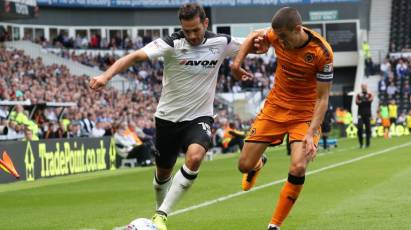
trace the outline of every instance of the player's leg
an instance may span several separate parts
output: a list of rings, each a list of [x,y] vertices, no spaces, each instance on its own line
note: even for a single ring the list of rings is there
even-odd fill
[[[186,150],[186,154],[185,163],[175,175],[172,181],[169,192],[167,194],[158,210],[160,212],[167,215],[175,205],[184,195],[192,185],[197,177],[202,160],[211,144],[211,132],[210,128],[212,124],[213,120],[211,117],[202,117],[192,121],[187,125],[184,126],[183,145]]]
[[[291,210],[301,191],[305,180],[305,174],[310,158],[310,157],[305,154],[303,148],[303,142],[301,142],[310,124],[304,123],[299,123],[290,128],[289,133],[290,131],[291,151],[291,161],[289,169],[288,176],[287,180],[281,190],[279,199],[275,210],[272,217],[269,227],[275,227],[279,228]],[[314,142],[317,147],[320,135],[319,129],[314,137]]]
[[[173,168],[161,168],[161,167],[157,165],[153,180],[153,184],[156,200],[156,209],[158,209],[162,203],[168,190],[170,186],[172,177],[171,175]]]
[[[180,147],[180,143],[178,139],[178,127],[176,123],[171,122],[156,118],[156,143],[155,143],[157,151],[155,158],[156,162],[156,169],[153,180],[153,186],[155,194],[156,200],[156,210],[160,207],[169,191],[171,185],[173,180],[171,174],[179,152]],[[166,230],[167,215],[161,212],[156,214],[151,218],[156,225],[159,230]]]
[[[156,198],[156,208],[159,208],[171,184],[171,174],[178,155],[180,149],[179,142],[176,136],[178,136],[178,127],[175,123],[157,118],[156,119],[156,143],[155,143],[157,151],[155,157],[156,165],[156,169],[153,180],[153,184]]]
[[[287,180],[282,188],[280,192],[280,196],[275,210],[271,220],[270,224],[275,226],[280,227],[283,222],[288,215],[291,209],[298,197],[303,186],[305,178],[305,171],[308,164],[308,159],[305,154],[303,154],[303,142],[295,142],[291,144],[292,153],[291,156],[291,164],[290,166]]]
[[[247,191],[251,189],[255,185],[257,177],[261,169],[264,165],[266,163],[267,159],[263,154],[266,149],[269,145],[269,143],[246,142],[242,150],[239,160],[238,166],[239,170],[243,173],[242,183],[242,187],[243,191]]]
[[[266,149],[269,145],[276,145],[281,144],[283,139],[286,132],[286,125],[273,121],[269,119],[261,112],[257,117],[246,138],[239,160],[239,170],[243,173],[242,184],[242,188],[245,192],[250,189],[255,185],[257,176],[267,160],[267,158],[263,154]]]
[[[240,172],[244,173],[248,173],[252,170],[257,169],[262,167],[261,163],[262,165],[261,159],[264,152],[269,145],[270,143],[248,142],[246,142],[243,147],[243,149],[239,158],[238,167]]]
[[[206,149],[200,145],[196,144],[191,144],[188,148],[186,155],[185,163],[175,174],[171,184],[170,189],[165,198],[162,204],[159,208],[158,211],[167,215],[175,205],[184,195],[187,192],[194,182],[198,175],[201,162],[206,153]]]

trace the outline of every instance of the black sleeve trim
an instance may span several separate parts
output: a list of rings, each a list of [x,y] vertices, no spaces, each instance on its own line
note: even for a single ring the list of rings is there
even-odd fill
[[[333,72],[327,72],[319,71],[321,72],[317,72],[317,74],[325,75],[329,75],[335,73]]]
[[[232,38],[231,37],[230,35],[224,34],[218,34],[208,31],[206,31],[205,36],[206,39],[209,38],[221,37],[225,37],[227,40],[227,44],[229,44],[230,43]]]
[[[317,78],[317,81],[322,82],[332,82],[333,79],[325,79]]]
[[[179,32],[174,32],[172,35],[164,37],[165,38],[162,38],[164,42],[168,44],[169,46],[174,47],[174,40],[180,39],[185,37],[184,36],[184,35],[182,31],[177,31]]]
[[[227,41],[227,45],[231,42],[231,38],[232,39],[230,35],[222,34],[221,35],[221,36],[226,37]]]

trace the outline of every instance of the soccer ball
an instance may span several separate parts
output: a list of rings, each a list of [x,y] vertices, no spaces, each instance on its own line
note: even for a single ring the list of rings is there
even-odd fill
[[[155,224],[150,220],[145,218],[140,218],[133,220],[129,225],[128,223],[127,230],[157,230],[157,228]]]

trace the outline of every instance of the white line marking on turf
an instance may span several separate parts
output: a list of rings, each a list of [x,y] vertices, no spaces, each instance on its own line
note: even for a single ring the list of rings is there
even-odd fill
[[[278,180],[266,184],[254,187],[253,189],[247,192],[242,191],[225,196],[196,205],[187,208],[181,209],[171,213],[169,216],[172,216],[180,214],[196,209],[204,207],[223,201],[255,191],[281,183],[286,181],[286,178]],[[404,144],[392,147],[379,151],[355,158],[338,163],[332,164],[328,166],[322,168],[307,172],[306,176],[319,173],[324,171],[338,167],[356,162],[364,159],[379,155],[393,150],[405,147],[411,145],[411,143]]]
[[[254,187],[252,190],[246,192],[242,191],[220,197],[216,199],[207,201],[190,207],[177,210],[169,214],[169,216],[173,216],[177,215],[197,209],[205,207],[224,201],[228,200],[232,198],[247,194],[248,193],[256,191],[275,185],[285,182],[287,178],[277,180],[269,183]],[[411,145],[411,143],[407,143],[389,148],[375,152],[348,160],[333,164],[322,168],[307,172],[306,175],[307,176],[315,174],[331,169],[356,162],[365,159],[375,156],[379,155],[398,149],[409,146]],[[113,228],[113,230],[123,230],[127,227],[126,226]]]

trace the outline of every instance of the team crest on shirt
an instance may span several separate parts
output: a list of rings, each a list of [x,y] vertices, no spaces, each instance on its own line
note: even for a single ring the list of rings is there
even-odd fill
[[[253,129],[250,129],[248,136],[252,136],[255,135],[256,131],[256,128],[251,128]]]
[[[220,53],[218,48],[210,47],[209,46],[209,51],[213,54],[215,54]]]
[[[333,64],[331,63],[329,64],[325,64],[323,67],[323,72],[332,72],[333,70]]]
[[[312,63],[314,60],[314,54],[310,52],[307,52],[304,57],[305,62],[308,63]]]

